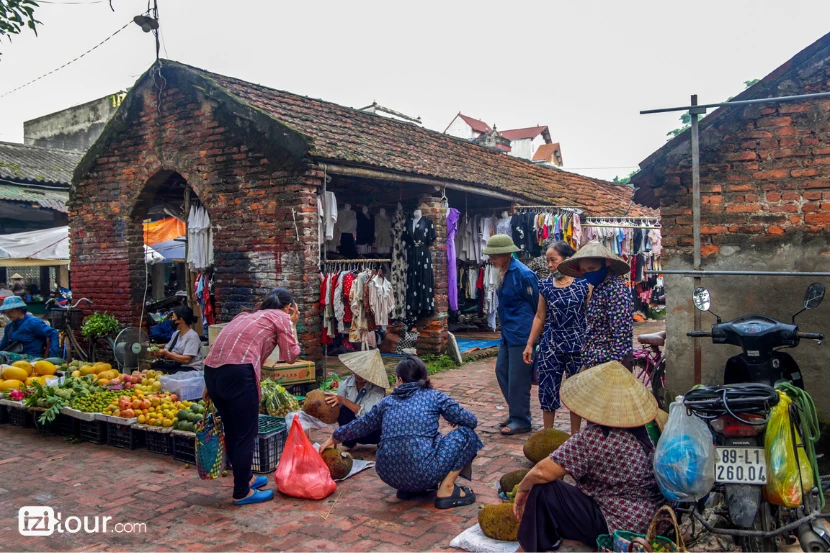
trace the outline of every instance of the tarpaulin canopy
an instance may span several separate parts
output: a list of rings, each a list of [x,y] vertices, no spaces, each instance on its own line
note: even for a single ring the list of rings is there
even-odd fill
[[[149,246],[153,247],[162,242],[169,241],[184,236],[187,232],[186,224],[182,221],[172,217],[158,221],[149,223],[144,223],[144,243]]]
[[[49,229],[12,234],[0,235],[0,267],[19,266],[52,266],[69,264],[69,240],[68,225]]]
[[[145,263],[150,264],[163,263],[166,259],[154,249],[144,244],[145,256]]]
[[[171,240],[159,243],[151,247],[145,244],[145,262],[148,264],[155,264],[157,263],[168,264],[176,262],[184,262],[185,258],[185,245],[183,240]]]

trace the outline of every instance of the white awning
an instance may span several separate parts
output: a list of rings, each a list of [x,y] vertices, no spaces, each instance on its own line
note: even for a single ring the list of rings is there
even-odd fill
[[[49,229],[12,234],[0,235],[0,267],[19,266],[52,266],[69,264],[69,242],[68,225]]]

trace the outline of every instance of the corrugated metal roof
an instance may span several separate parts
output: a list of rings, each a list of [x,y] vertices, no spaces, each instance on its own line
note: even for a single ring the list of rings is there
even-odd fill
[[[0,201],[15,201],[33,203],[37,203],[42,207],[66,213],[67,211],[66,203],[69,197],[69,191],[45,188],[29,187],[22,185],[16,185],[0,183]]]
[[[82,157],[83,152],[78,152],[29,146],[17,143],[0,142],[0,179],[22,182],[64,185],[68,186],[71,182],[73,172]]]

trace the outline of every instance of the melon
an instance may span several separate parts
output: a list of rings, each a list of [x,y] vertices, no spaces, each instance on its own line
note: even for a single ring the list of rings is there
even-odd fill
[[[57,370],[56,366],[52,363],[48,361],[42,360],[35,363],[34,367],[34,371],[40,376],[51,376],[55,374]]]
[[[97,374],[98,378],[101,379],[111,380],[118,377],[118,372],[113,370],[108,370]]]
[[[90,365],[86,365],[82,367],[79,369],[81,376],[85,376],[90,374],[94,374],[94,370],[92,366]]]
[[[0,391],[4,391],[17,389],[21,389],[25,388],[25,384],[22,382],[15,379],[13,380],[5,380],[0,382]]]
[[[20,382],[25,382],[29,375],[25,369],[21,368],[12,366],[4,370],[2,375],[4,379],[9,380],[16,380]]]
[[[42,387],[47,385],[46,381],[46,377],[40,376],[32,376],[27,379],[25,383],[26,387],[34,387],[34,382],[39,383]]]
[[[21,361],[15,361],[11,366],[22,369],[26,371],[28,375],[33,375],[33,366],[29,362],[20,360]]]

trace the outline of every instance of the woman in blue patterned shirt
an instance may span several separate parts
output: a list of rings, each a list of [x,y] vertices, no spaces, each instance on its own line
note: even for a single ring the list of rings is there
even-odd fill
[[[474,429],[477,425],[477,418],[444,393],[432,388],[426,366],[418,357],[408,357],[400,362],[396,368],[397,388],[362,417],[334,431],[332,437],[321,446],[321,451],[344,441],[353,441],[381,429],[381,438],[376,458],[376,471],[381,480],[397,490],[399,499],[410,499],[419,493],[437,489],[435,506],[440,509],[469,505],[475,502],[476,496],[469,488],[455,484],[460,475],[470,480],[472,461],[483,446]],[[455,428],[444,436],[438,431],[441,415]]]

